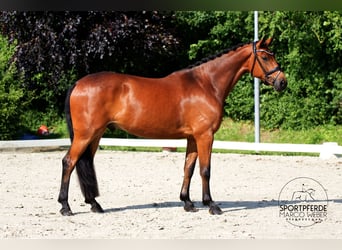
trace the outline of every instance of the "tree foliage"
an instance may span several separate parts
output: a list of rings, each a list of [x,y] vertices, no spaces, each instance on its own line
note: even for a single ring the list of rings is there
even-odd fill
[[[27,88],[36,90],[39,101],[33,104],[40,107],[50,107],[58,104],[61,111],[66,88],[71,85],[73,80],[89,73],[105,70],[152,76],[158,76],[166,73],[171,67],[163,67],[158,63],[163,60],[166,65],[176,64],[173,55],[177,53],[179,44],[175,31],[171,25],[173,18],[173,13],[145,12],[90,12],[2,12],[0,16],[1,30],[4,35],[8,36],[10,41],[18,41],[18,47],[14,59],[17,63],[19,71],[25,74]]]
[[[264,105],[263,112],[265,120],[273,119],[275,113],[279,118],[281,113],[283,113],[280,123],[274,125],[292,128],[302,128],[315,126],[328,123],[337,124],[342,124],[342,67],[342,38],[341,34],[342,30],[342,18],[341,13],[337,12],[278,12],[261,14],[263,26],[262,32],[268,33],[277,38],[277,42],[273,45],[278,50],[284,66],[290,84],[289,89],[281,98],[271,103],[274,105]]]
[[[216,52],[240,43],[252,41],[254,36],[254,23],[253,12],[221,11],[187,11],[165,12],[150,11],[130,12],[12,12],[0,12],[0,31],[17,48],[11,47],[13,55],[5,60],[15,63],[18,72],[23,75],[25,80],[21,83],[25,90],[23,94],[26,100],[33,100],[25,122],[40,119],[46,114],[50,117],[62,114],[66,89],[78,79],[88,73],[107,70],[152,77],[163,76]],[[261,123],[264,128],[284,128],[301,129],[324,124],[342,124],[342,19],[341,12],[335,11],[306,12],[300,11],[259,11],[259,36],[274,37],[272,48],[284,70],[288,79],[288,89],[280,94],[265,86],[261,86]],[[250,75],[244,75],[227,99],[225,108],[226,115],[236,120],[254,120],[253,82]],[[17,97],[21,96],[19,87]]]
[[[17,71],[14,62],[11,62],[11,59],[15,51],[15,47],[10,45],[6,39],[0,35],[0,138],[1,140],[14,138],[13,137],[17,134],[17,130],[19,126],[20,122],[20,116],[23,111],[25,103],[21,100],[24,94],[23,88],[19,85],[21,84],[21,79],[17,77]]]

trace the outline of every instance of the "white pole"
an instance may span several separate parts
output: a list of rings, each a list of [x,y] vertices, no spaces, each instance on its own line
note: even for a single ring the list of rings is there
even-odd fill
[[[259,143],[260,141],[260,112],[259,108],[260,108],[259,89],[260,87],[259,80],[258,78],[254,78],[254,105],[255,115],[254,119],[255,127],[255,143]],[[258,41],[258,11],[254,11],[254,41]]]

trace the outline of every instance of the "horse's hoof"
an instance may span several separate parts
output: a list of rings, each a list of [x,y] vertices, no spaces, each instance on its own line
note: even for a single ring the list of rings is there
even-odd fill
[[[186,212],[197,212],[198,210],[194,205],[192,202],[185,202],[184,209]]]
[[[104,213],[104,211],[101,206],[97,203],[93,203],[95,204],[92,204],[91,209],[92,212],[99,213]]]
[[[198,212],[198,209],[197,208],[193,206],[194,207],[188,207],[184,206],[184,210],[187,212]]]
[[[64,216],[73,216],[74,215],[70,209],[66,208],[62,208],[60,211],[60,213]]]
[[[215,205],[211,205],[213,206],[210,206],[209,211],[210,214],[215,215],[221,215],[223,213],[219,206]]]

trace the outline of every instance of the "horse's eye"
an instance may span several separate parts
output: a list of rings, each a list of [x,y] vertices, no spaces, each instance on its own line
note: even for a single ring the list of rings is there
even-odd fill
[[[268,59],[268,57],[266,56],[262,56],[262,59],[265,61],[269,60]]]

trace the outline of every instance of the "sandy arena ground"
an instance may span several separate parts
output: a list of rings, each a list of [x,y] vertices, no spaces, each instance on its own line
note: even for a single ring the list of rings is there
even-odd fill
[[[168,239],[191,238],[214,239],[246,239],[255,238],[259,239],[280,238],[294,239],[299,238],[311,239],[342,238],[342,157],[323,161],[317,157],[240,155],[236,154],[212,154],[212,165],[211,189],[213,198],[221,207],[224,212],[221,216],[211,216],[201,202],[201,182],[197,165],[191,187],[191,198],[199,209],[198,213],[186,213],[178,197],[182,182],[184,153],[157,153],[135,152],[97,151],[95,162],[101,195],[97,200],[105,210],[104,214],[91,213],[88,205],[84,203],[75,171],[72,176],[69,195],[69,201],[75,216],[64,217],[59,214],[60,205],[57,201],[61,175],[61,160],[66,151],[36,153],[14,152],[0,152],[0,238],[68,239],[72,238],[85,239],[102,238]],[[281,190],[287,182],[298,177],[311,177],[323,185],[329,198],[327,215],[324,221],[308,227],[294,226],[279,216],[278,198]]]

